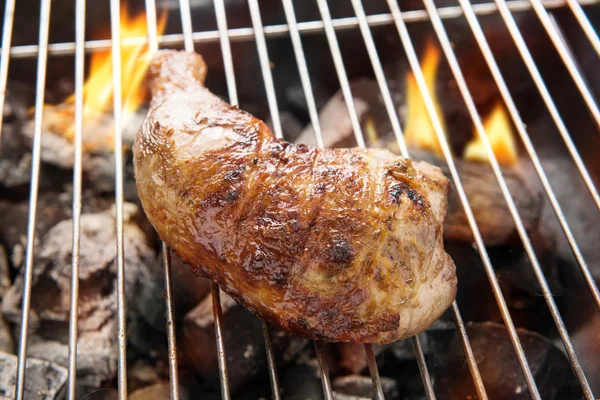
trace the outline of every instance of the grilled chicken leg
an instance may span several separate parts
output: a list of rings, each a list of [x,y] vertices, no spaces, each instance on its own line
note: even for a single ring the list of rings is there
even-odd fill
[[[417,334],[425,329],[444,312],[454,299],[456,288],[455,265],[443,249],[442,230],[450,184],[437,167],[396,156],[386,150],[340,149],[324,150],[278,140],[264,123],[245,112],[222,101],[203,86],[207,67],[200,56],[191,52],[160,51],[150,67],[149,77],[152,99],[149,112],[139,132],[133,149],[137,187],[145,212],[163,240],[198,274],[212,279],[226,292],[260,317],[297,334],[319,340],[385,343]]]

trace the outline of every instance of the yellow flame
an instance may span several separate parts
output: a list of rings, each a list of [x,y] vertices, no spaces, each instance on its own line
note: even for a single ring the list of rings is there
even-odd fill
[[[92,53],[90,60],[88,77],[84,84],[83,92],[84,102],[84,120],[98,119],[103,114],[112,112],[113,106],[113,59],[111,50]],[[138,45],[122,45],[121,50],[121,90],[123,111],[132,113],[136,111],[147,98],[147,89],[142,83],[152,58],[147,43]],[[141,13],[132,17],[124,5],[121,9],[120,34],[122,39],[138,37],[144,37],[148,34],[146,15]],[[72,115],[73,109],[64,105],[48,106],[48,110]],[[55,129],[72,141],[74,137],[74,130],[72,126]],[[157,31],[159,35],[164,31],[166,24],[166,13],[162,13],[157,24]],[[74,94],[66,99],[65,103],[71,106],[74,102]]]
[[[406,101],[408,110],[407,115],[407,122],[404,129],[406,144],[410,147],[415,147],[432,151],[438,154],[442,154],[441,147],[431,121],[424,101],[414,76],[410,71],[406,77],[406,91],[407,97]],[[426,47],[425,53],[420,63],[429,92],[433,101],[436,112],[445,132],[444,123],[436,93],[435,86],[440,59],[440,50],[429,40]]]
[[[504,166],[508,166],[515,165],[518,161],[517,149],[509,118],[504,108],[501,103],[497,103],[487,117],[483,122],[484,128],[494,153],[499,163]],[[478,161],[489,161],[488,154],[476,130],[473,138],[466,146],[463,157],[467,160]]]
[[[151,60],[151,55],[146,44],[121,47],[121,76],[123,107],[125,111],[134,111],[142,104],[146,97],[145,89],[141,84]],[[86,110],[99,112],[110,111],[112,107],[113,94],[112,75],[112,51],[93,53],[90,61],[89,76],[84,86],[84,103]],[[121,8],[120,34],[122,39],[146,36],[148,31],[146,17],[143,13],[131,17],[126,7]],[[158,22],[157,30],[159,35],[163,32],[166,24],[166,13],[163,14]]]

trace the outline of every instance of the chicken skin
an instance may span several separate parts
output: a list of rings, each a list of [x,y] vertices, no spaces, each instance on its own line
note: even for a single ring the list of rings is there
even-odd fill
[[[146,214],[162,239],[199,275],[210,278],[237,301],[263,319],[301,336],[328,341],[370,342],[385,343],[421,333],[448,308],[456,295],[455,265],[443,248],[442,231],[450,185],[438,168],[378,149],[322,149],[289,143],[276,138],[266,124],[246,112],[224,102],[203,86],[207,67],[199,54],[166,50],[157,53],[148,73],[152,99],[148,114],[137,136],[133,149],[136,180],[140,199]]]

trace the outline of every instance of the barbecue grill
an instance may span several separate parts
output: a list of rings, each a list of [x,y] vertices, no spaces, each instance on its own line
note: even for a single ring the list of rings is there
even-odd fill
[[[48,43],[52,0],[41,0],[38,45],[11,46],[15,5],[16,0],[6,0],[0,67],[0,104],[4,106],[9,64],[12,59],[37,57],[33,148],[24,274],[24,284],[16,379],[16,399],[24,399],[24,392],[30,304],[33,295],[31,289],[34,264],[35,233],[40,176],[42,124],[48,57],[52,55],[75,55],[75,155],[73,179],[73,226],[71,300],[69,339],[67,399],[75,399],[77,355],[77,336],[80,217],[81,213],[84,58],[87,53],[110,48],[112,52],[114,93],[121,93],[121,48],[132,44],[148,43],[151,51],[167,46],[184,46],[186,51],[193,51],[195,43],[219,41],[224,65],[229,103],[238,105],[238,95],[233,61],[230,41],[255,41],[272,124],[277,138],[284,137],[267,45],[269,38],[289,35],[317,144],[325,147],[310,76],[301,38],[307,34],[325,34],[358,147],[367,147],[337,37],[341,30],[359,30],[361,34],[401,155],[411,156],[403,137],[400,117],[394,103],[371,31],[373,27],[388,25],[395,26],[448,166],[453,187],[459,197],[488,279],[532,398],[541,398],[506,301],[463,186],[446,133],[437,113],[406,24],[429,20],[471,119],[489,157],[492,169],[514,222],[569,360],[586,399],[594,399],[588,376],[584,372],[533,245],[487,136],[483,123],[445,27],[445,20],[463,18],[470,28],[525,149],[542,183],[544,191],[565,235],[596,304],[600,309],[600,291],[563,210],[567,205],[559,202],[482,28],[480,21],[481,15],[494,14],[500,15],[552,119],[596,206],[600,209],[600,196],[595,185],[515,20],[514,13],[533,12],[541,22],[568,72],[564,78],[574,82],[587,109],[576,111],[591,118],[600,127],[600,110],[589,85],[552,15],[553,9],[568,7],[599,57],[600,41],[582,6],[598,5],[597,0],[496,0],[492,3],[471,4],[468,0],[459,0],[459,6],[437,7],[433,0],[423,0],[425,9],[402,12],[396,1],[388,0],[389,13],[367,15],[360,0],[351,0],[354,17],[332,18],[327,0],[316,0],[321,20],[298,22],[294,10],[301,6],[289,0],[282,0],[286,24],[263,25],[259,0],[248,0],[252,26],[229,29],[224,0],[214,0],[215,19],[219,30],[194,31],[189,0],[179,0],[183,33],[160,35],[157,31],[157,6],[154,0],[145,0],[148,31],[147,37],[120,39],[120,0],[110,0],[111,40],[85,40],[86,0],[76,0],[75,27],[75,42]],[[123,235],[123,157],[121,151],[115,151],[115,193],[117,240],[118,364],[118,398],[127,399],[125,283],[125,266]],[[173,305],[170,252],[162,242],[171,399],[179,399],[177,352]],[[451,309],[478,398],[486,399],[488,395],[456,300]],[[230,398],[222,324],[219,287],[211,284],[222,399]],[[262,323],[273,399],[282,398],[268,324]],[[420,339],[416,336],[411,338],[427,398],[434,399],[435,393]],[[325,398],[333,399],[324,343],[314,342]],[[364,347],[376,399],[384,398],[373,347],[367,343]],[[114,149],[122,148],[122,96],[114,95]]]

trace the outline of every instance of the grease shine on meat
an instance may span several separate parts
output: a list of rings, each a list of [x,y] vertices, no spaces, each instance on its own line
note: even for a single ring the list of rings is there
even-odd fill
[[[162,239],[198,274],[212,279],[226,292],[261,318],[299,335],[320,340],[385,343],[414,335],[424,330],[449,307],[456,294],[455,265],[443,249],[442,232],[450,184],[437,167],[394,155],[385,149],[321,149],[277,140],[265,124],[251,115],[222,101],[203,86],[207,67],[199,54],[163,50],[156,55],[149,72],[152,99],[149,112],[134,145],[136,181],[143,208]]]

